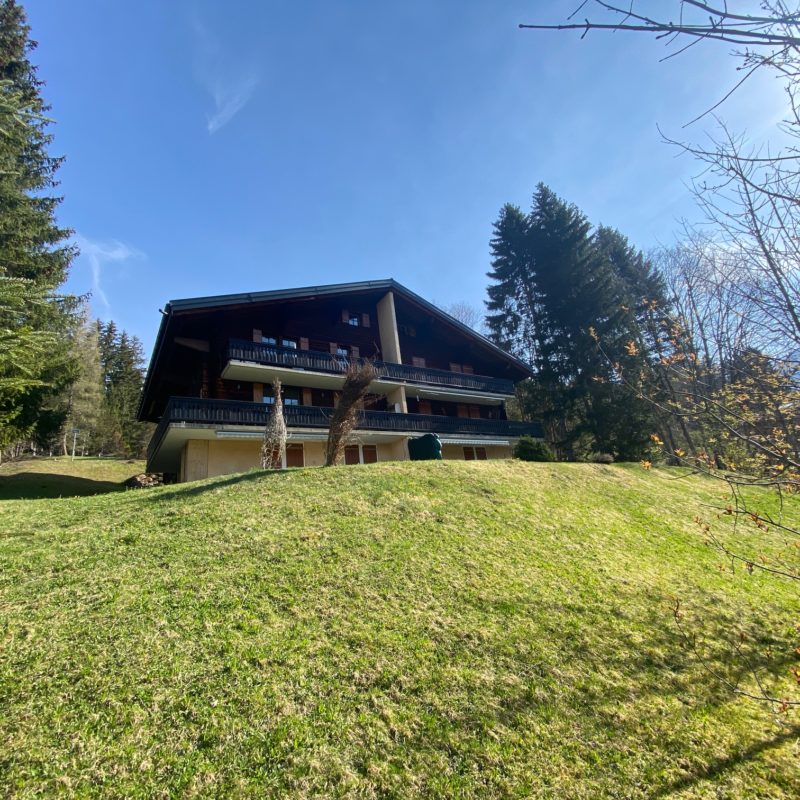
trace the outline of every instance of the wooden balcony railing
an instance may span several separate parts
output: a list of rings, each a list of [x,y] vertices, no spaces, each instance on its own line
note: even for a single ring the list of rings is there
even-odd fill
[[[432,415],[408,414],[378,411],[361,411],[356,429],[419,434],[429,433],[486,436],[519,437],[524,435],[542,437],[541,424],[515,421],[477,419]],[[196,398],[171,397],[148,447],[148,460],[155,454],[170,423],[182,423],[198,425],[236,425],[264,427],[270,410],[269,406],[257,403]],[[284,406],[285,420],[289,428],[327,428],[334,409],[310,406]]]
[[[227,351],[227,360],[235,360],[273,366],[336,374],[343,374],[351,363],[363,363],[363,359],[351,359],[318,351],[294,349],[236,339],[230,339]],[[510,396],[514,394],[514,385],[512,381],[495,377],[452,372],[444,370],[378,361],[373,361],[380,377],[390,381],[419,385],[441,386],[478,392]]]

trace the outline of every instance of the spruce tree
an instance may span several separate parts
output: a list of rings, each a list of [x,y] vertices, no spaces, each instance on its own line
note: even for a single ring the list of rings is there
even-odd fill
[[[44,440],[60,428],[64,412],[54,400],[76,376],[69,350],[69,333],[75,323],[76,299],[56,296],[56,289],[64,282],[75,249],[65,242],[70,232],[58,225],[54,214],[61,198],[52,193],[61,159],[50,156],[46,150],[51,142],[46,105],[39,94],[43,85],[27,55],[37,46],[30,39],[23,9],[13,0],[0,2],[0,192],[0,350],[0,446],[28,435]]]
[[[577,207],[560,199],[547,186],[538,185],[529,214],[507,205],[501,211],[491,244],[493,256],[487,320],[493,340],[532,365],[537,378],[522,389],[519,400],[527,416],[543,418],[550,440],[564,457],[579,457],[595,449],[625,458],[636,458],[647,448],[647,439],[653,430],[651,409],[629,382],[629,377],[639,380],[644,369],[644,337],[637,318],[638,295],[656,292],[657,279],[646,263],[618,232],[602,227],[593,233],[591,223]]]

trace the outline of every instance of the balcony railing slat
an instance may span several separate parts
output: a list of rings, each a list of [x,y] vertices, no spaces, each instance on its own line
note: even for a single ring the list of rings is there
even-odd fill
[[[373,411],[361,411],[356,429],[420,433],[516,437],[526,435],[542,437],[541,424],[502,420],[493,420]],[[171,397],[148,448],[148,459],[155,453],[170,423],[181,423],[207,425],[239,425],[264,427],[268,418],[269,406],[255,403],[197,398]],[[284,412],[287,426],[298,428],[327,428],[334,409],[310,406],[284,406]]]
[[[344,374],[350,363],[363,364],[365,359],[354,359],[317,351],[288,348],[231,338],[227,351],[227,359],[295,369],[301,369],[334,374]],[[514,394],[514,383],[509,380],[490,376],[474,375],[430,368],[425,368],[379,361],[372,361],[381,378],[407,383],[434,385],[509,396]]]

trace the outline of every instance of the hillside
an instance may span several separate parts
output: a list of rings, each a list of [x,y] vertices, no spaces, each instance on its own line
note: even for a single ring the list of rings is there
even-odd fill
[[[669,610],[676,595],[684,602],[687,624],[716,641],[721,630],[741,630],[763,650],[786,651],[798,619],[798,596],[772,578],[725,571],[691,519],[722,493],[715,483],[632,466],[524,464],[512,462],[404,463],[240,475],[193,484],[69,499],[0,501],[0,784],[8,796],[458,797],[651,798],[661,797],[786,798],[800,795],[797,716],[775,717],[719,687],[679,638]]]
[[[145,466],[143,461],[111,458],[77,457],[73,460],[68,457],[41,457],[9,462],[0,465],[0,500],[86,496],[122,490],[124,481],[134,475],[143,471]]]

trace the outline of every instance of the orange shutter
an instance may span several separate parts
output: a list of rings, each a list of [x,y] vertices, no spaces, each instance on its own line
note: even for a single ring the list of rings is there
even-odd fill
[[[466,365],[462,365],[462,370],[464,374],[474,374],[474,370],[472,366],[468,365],[464,364]]]
[[[358,445],[350,445],[345,447],[345,464],[351,465],[360,463],[359,454],[358,449],[359,451]]]
[[[302,392],[302,405],[307,406],[313,405],[312,396],[312,392],[311,388],[303,387]]]
[[[480,414],[480,408],[474,404],[469,407],[469,414],[470,418],[476,419],[480,419],[481,415]]]
[[[341,321],[344,323],[349,323],[349,312],[346,310],[342,310],[341,317]]]
[[[362,447],[363,463],[367,464],[372,463],[376,463],[378,459],[377,456],[377,449],[376,445],[363,445]]]
[[[337,355],[337,353],[338,343],[334,342],[329,342],[330,348],[330,353],[333,355]]]
[[[418,413],[423,414],[431,414],[431,405],[430,401],[426,400],[420,400],[418,404]]]
[[[259,329],[253,329],[253,342],[261,343],[262,339],[262,331]]]
[[[300,349],[303,350],[309,350],[309,339],[306,337],[300,337],[299,344]]]
[[[457,416],[460,418],[469,418],[469,411],[468,407],[464,404],[457,404]]]
[[[287,444],[286,449],[286,467],[304,467],[304,450],[302,444]]]
[[[263,402],[263,383],[253,383],[253,402],[259,403]]]
[[[362,316],[362,326],[366,328],[370,328],[370,317],[368,313],[363,313]]]

